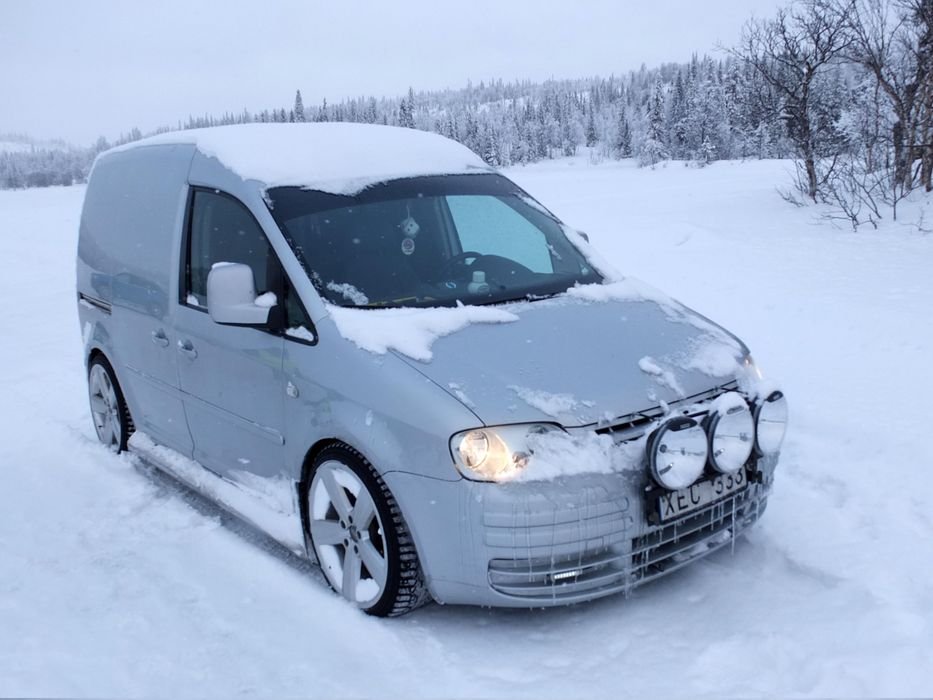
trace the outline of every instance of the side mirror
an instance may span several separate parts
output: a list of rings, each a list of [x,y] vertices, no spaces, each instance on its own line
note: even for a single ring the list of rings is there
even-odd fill
[[[585,242],[589,243],[590,241],[589,237],[586,233],[581,231],[577,231],[577,232]]]
[[[207,279],[207,303],[208,311],[213,321],[219,324],[250,326],[262,326],[268,323],[271,309],[277,302],[274,294],[268,293],[257,298],[253,273],[251,268],[245,264],[221,262],[213,265]]]

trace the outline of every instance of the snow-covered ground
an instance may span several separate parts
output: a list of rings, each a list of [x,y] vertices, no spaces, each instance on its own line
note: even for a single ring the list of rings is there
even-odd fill
[[[330,593],[318,573],[171,483],[96,445],[88,413],[73,288],[76,231],[83,188],[0,192],[0,387],[0,695],[506,696],[932,695],[933,685],[933,450],[929,429],[933,388],[933,238],[903,224],[855,234],[817,222],[812,209],[794,209],[775,194],[787,163],[723,163],[701,170],[674,165],[650,171],[615,162],[592,167],[582,159],[513,170],[510,175],[569,223],[583,230],[619,269],[636,274],[732,329],[748,343],[766,373],[781,380],[791,403],[791,428],[768,513],[733,553],[721,552],[634,594],[570,608],[541,611],[505,611],[431,606],[399,620],[368,619]]]

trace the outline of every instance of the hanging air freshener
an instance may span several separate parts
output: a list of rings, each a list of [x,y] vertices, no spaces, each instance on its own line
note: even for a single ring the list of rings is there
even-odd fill
[[[407,207],[407,216],[399,225],[400,228],[405,237],[414,239],[417,236],[420,230],[420,226],[416,220],[411,216],[410,207]]]
[[[420,226],[415,219],[411,216],[410,207],[407,207],[407,217],[400,222],[399,227],[404,235],[401,245],[401,250],[403,254],[407,256],[412,254],[415,249],[415,238],[418,234],[420,230]]]

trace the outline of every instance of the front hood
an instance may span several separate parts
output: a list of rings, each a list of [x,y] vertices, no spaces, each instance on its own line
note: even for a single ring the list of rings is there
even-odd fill
[[[501,307],[519,316],[517,322],[496,324],[474,324],[435,341],[432,360],[423,363],[397,353],[399,357],[461,401],[486,425],[544,421],[557,422],[567,427],[599,423],[702,393],[736,378],[747,350],[738,339],[698,314],[673,301],[635,300],[590,300],[563,296],[556,298]]]

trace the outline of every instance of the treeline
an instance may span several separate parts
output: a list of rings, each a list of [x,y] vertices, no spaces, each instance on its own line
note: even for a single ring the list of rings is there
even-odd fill
[[[584,147],[605,158],[639,157],[648,164],[669,158],[706,162],[730,158],[784,157],[791,153],[780,122],[751,98],[765,88],[748,65],[730,56],[719,60],[703,55],[686,64],[668,64],[652,69],[644,67],[623,77],[553,80],[542,83],[491,81],[456,90],[414,92],[399,98],[363,97],[305,107],[299,90],[293,103],[287,107],[194,117],[154,132],[256,122],[341,121],[395,125],[436,132],[463,143],[493,165],[505,166],[576,154]],[[101,137],[91,148],[34,149],[28,152],[0,153],[0,187],[24,187],[66,184],[84,181],[95,156],[104,149],[144,137],[137,128],[112,143]]]
[[[585,148],[596,158],[635,158],[646,167],[671,159],[703,165],[720,159],[793,157],[798,164],[797,190],[808,200],[837,203],[855,226],[866,221],[873,223],[918,185],[930,190],[933,153],[933,0],[797,0],[770,19],[749,21],[737,46],[723,50],[721,57],[695,56],[690,62],[636,70],[626,75],[540,82],[494,80],[455,90],[414,92],[399,98],[363,97],[305,107],[299,90],[290,106],[191,118],[155,132],[251,122],[342,121],[385,124],[434,131],[463,143],[492,165],[505,166],[576,154]],[[38,150],[0,155],[0,188],[83,182],[97,152],[144,136],[136,128],[112,144],[102,138],[89,149]]]

